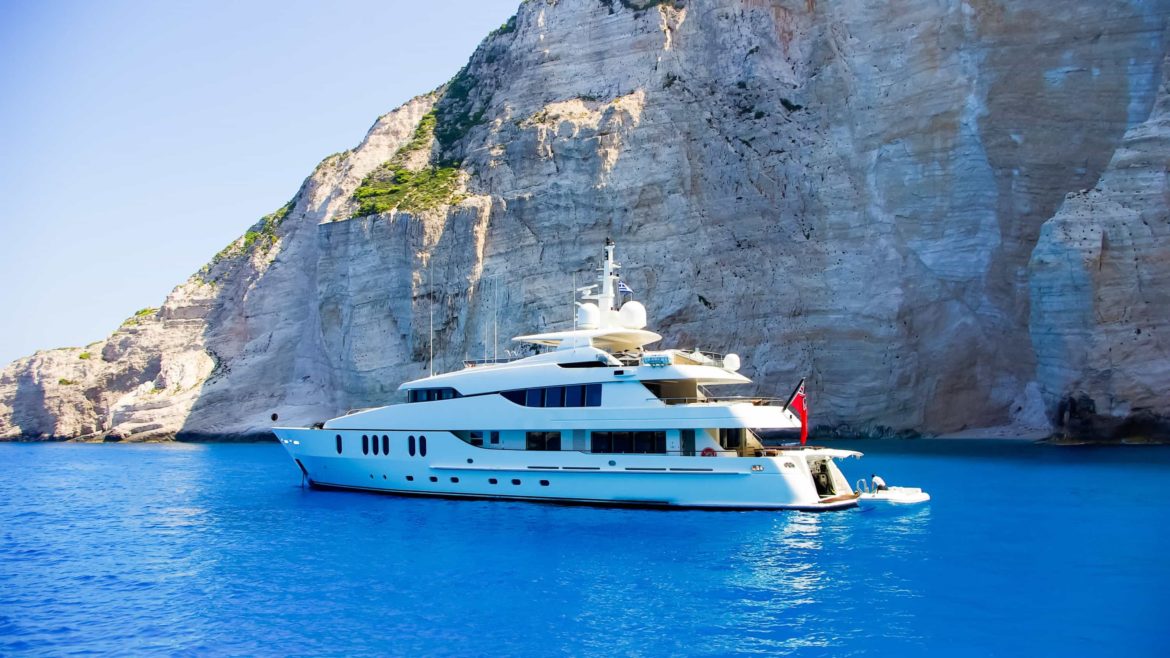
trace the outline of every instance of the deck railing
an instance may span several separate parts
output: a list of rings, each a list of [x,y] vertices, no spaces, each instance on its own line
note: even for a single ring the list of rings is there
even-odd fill
[[[690,404],[708,404],[749,403],[755,406],[782,406],[787,402],[787,398],[741,396],[726,396],[722,397],[691,397],[647,398],[648,401],[659,400],[669,405]]]

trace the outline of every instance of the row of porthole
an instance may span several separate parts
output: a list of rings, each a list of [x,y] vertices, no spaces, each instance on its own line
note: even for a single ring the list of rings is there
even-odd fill
[[[498,478],[489,478],[488,483],[496,486],[498,483]],[[540,486],[550,486],[550,482],[547,480],[539,480]],[[512,479],[511,484],[518,486],[522,483],[520,479]],[[454,476],[450,478],[450,482],[456,484],[460,482],[459,478]],[[439,479],[435,476],[429,476],[430,482],[437,483]],[[411,475],[407,475],[405,480],[413,482],[415,477]]]
[[[372,442],[370,435],[362,435],[362,448],[363,454],[368,455],[371,449],[371,443],[374,456],[379,454],[379,438],[376,434],[372,436]],[[427,449],[426,435],[417,437],[417,450],[419,455],[425,457]],[[381,454],[390,455],[389,435],[382,435],[380,438]],[[416,438],[412,434],[408,439],[408,454],[413,457],[416,453]],[[335,441],[337,455],[343,453],[343,436],[337,433]]]

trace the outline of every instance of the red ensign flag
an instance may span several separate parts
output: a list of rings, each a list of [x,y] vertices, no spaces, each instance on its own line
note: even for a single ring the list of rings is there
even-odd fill
[[[802,423],[800,441],[802,445],[806,444],[808,433],[808,423],[807,418],[808,406],[803,379],[791,403],[791,407],[799,416]]]

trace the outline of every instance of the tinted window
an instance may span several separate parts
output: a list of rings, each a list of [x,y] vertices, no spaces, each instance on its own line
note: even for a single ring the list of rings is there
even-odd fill
[[[613,453],[631,453],[633,450],[633,441],[632,432],[613,432]]]
[[[336,437],[336,452],[341,455],[343,448],[342,441],[342,437],[339,433]]]
[[[560,450],[561,446],[561,437],[560,432],[536,431],[536,432],[526,432],[526,445],[528,450],[541,451]]]
[[[490,442],[493,444],[499,444],[500,440],[499,433],[498,431],[492,431],[490,434]]]
[[[543,396],[544,390],[539,388],[527,389],[526,406],[533,407],[539,407],[543,406]]]
[[[722,446],[727,449],[737,449],[741,446],[743,434],[743,428],[721,428],[719,432],[720,436],[720,442]]]
[[[372,439],[372,449],[374,454],[377,455],[379,454],[379,444],[378,437],[375,435]]]
[[[634,452],[643,454],[652,453],[665,453],[665,432],[661,431],[641,431],[634,433]]]
[[[389,439],[388,435],[382,435],[382,450],[383,454],[388,455],[389,453]]]
[[[598,383],[586,385],[586,406],[591,407],[596,407],[601,406],[602,390],[602,385]]]
[[[416,451],[415,437],[412,435],[408,437],[408,452],[410,456],[414,456]]]
[[[564,387],[550,387],[545,390],[545,401],[544,406],[549,407],[564,407],[565,391]]]
[[[427,440],[425,436],[419,436],[419,455],[425,457],[427,453]]]
[[[564,407],[579,407],[584,406],[584,386],[578,385],[566,387],[565,392],[566,393]]]
[[[511,391],[505,391],[500,394],[513,403],[524,406],[526,398],[526,391],[522,390],[515,390]]]
[[[362,446],[363,454],[369,454],[369,442],[368,435],[362,435]]]
[[[597,453],[609,453],[613,452],[612,439],[612,432],[595,432],[592,432],[591,440],[592,442],[591,451]]]

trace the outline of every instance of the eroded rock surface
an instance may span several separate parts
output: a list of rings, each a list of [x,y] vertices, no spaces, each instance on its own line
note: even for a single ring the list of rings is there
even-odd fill
[[[623,275],[669,343],[740,353],[761,394],[784,395],[806,374],[816,423],[843,433],[946,432],[1061,416],[1061,402],[1083,393],[1109,418],[1166,413],[1165,356],[1156,340],[1161,317],[1133,309],[1160,304],[1159,233],[1143,228],[1164,205],[1164,142],[1139,137],[1154,121],[1170,2],[949,1],[900,3],[731,0],[657,2],[529,0],[506,26],[489,36],[450,84],[379,119],[361,146],[323,161],[278,220],[271,216],[171,294],[162,308],[87,350],[54,350],[16,361],[0,375],[0,432],[9,437],[248,437],[279,423],[311,423],[352,408],[386,403],[401,380],[426,374],[432,323],[436,371],[456,368],[463,359],[503,353],[513,335],[570,325],[570,289],[588,279],[605,236],[617,240]],[[458,192],[440,203],[361,216],[355,193],[379,166],[392,161],[419,175],[458,168]],[[1053,236],[1094,230],[1109,235],[1105,274],[1087,274],[1095,258]],[[1149,199],[1143,212],[1117,195],[1141,188]],[[417,131],[429,111],[436,120],[432,136]],[[1065,194],[1096,187],[1081,204]],[[1097,354],[1107,342],[1115,350],[1107,363]],[[1127,319],[1102,321],[1103,307]]]

